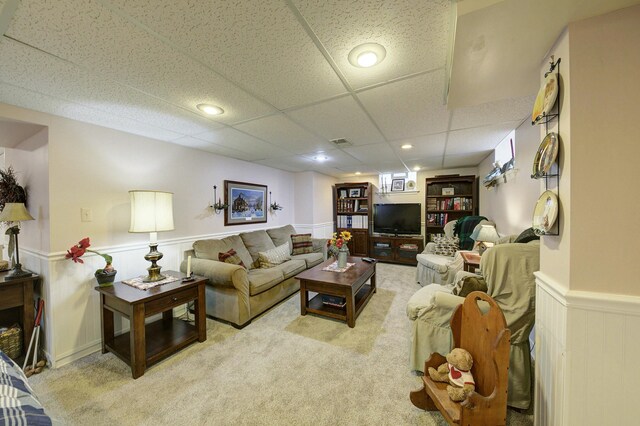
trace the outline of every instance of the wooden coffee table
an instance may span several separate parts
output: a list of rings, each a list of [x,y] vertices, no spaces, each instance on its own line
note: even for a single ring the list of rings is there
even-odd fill
[[[376,282],[375,275],[377,262],[371,263],[364,262],[360,257],[348,257],[347,263],[355,263],[345,272],[322,271],[325,267],[333,263],[335,259],[330,259],[316,266],[297,275],[296,278],[300,281],[301,315],[306,315],[308,312],[344,321],[352,328],[355,326],[355,321],[369,300],[376,291]],[[322,294],[344,297],[347,305],[343,308],[322,304]],[[309,291],[320,293],[309,300]]]

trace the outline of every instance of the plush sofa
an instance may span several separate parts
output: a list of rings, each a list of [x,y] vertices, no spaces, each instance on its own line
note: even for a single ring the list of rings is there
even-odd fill
[[[220,239],[199,240],[194,242],[192,250],[186,251],[180,269],[186,273],[188,256],[192,256],[191,269],[194,274],[209,278],[206,288],[206,315],[225,321],[238,328],[248,325],[255,317],[289,296],[299,290],[299,282],[294,278],[297,274],[322,262],[326,257],[326,239],[311,239],[312,246],[306,250],[312,252],[292,255],[293,247],[291,236],[298,234],[293,226],[287,225],[282,227],[241,233]],[[265,254],[272,253],[288,243],[289,259],[275,265],[260,263],[260,252],[264,258]],[[245,266],[220,261],[220,254],[228,253],[232,248],[235,252],[234,258]]]

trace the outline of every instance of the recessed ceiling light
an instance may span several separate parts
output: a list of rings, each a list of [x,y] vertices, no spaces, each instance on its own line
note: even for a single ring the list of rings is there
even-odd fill
[[[328,158],[326,155],[320,154],[313,157],[314,160],[319,162],[323,162],[329,159]]]
[[[358,171],[359,172],[355,172],[355,175],[359,175],[362,173]]]
[[[416,166],[414,167],[413,168],[414,171],[418,171],[422,168],[420,166]]]
[[[220,107],[208,104],[199,104],[198,103],[197,108],[203,112],[209,115],[220,115],[224,113],[224,110]]]
[[[386,55],[386,50],[382,45],[375,43],[367,43],[354,47],[348,55],[349,62],[354,66],[364,68],[371,67],[383,61]]]
[[[413,145],[409,144],[403,144],[401,147],[402,149],[407,150],[413,148]]]

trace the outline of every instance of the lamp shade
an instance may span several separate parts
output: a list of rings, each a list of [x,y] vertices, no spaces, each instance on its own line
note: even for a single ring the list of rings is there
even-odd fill
[[[470,237],[475,241],[484,242],[489,242],[494,243],[500,238],[494,226],[490,225],[481,225],[476,227]]]
[[[33,220],[35,219],[30,215],[25,206],[24,203],[6,203],[3,210],[0,213],[0,221],[7,222],[15,222]]]
[[[160,191],[134,190],[129,191],[131,204],[131,219],[129,232],[135,233],[140,232],[152,232],[169,231],[174,229],[172,201],[173,193]]]

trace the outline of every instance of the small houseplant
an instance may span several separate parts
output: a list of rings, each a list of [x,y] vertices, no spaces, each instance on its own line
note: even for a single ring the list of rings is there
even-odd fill
[[[87,252],[91,252],[100,256],[105,260],[106,264],[104,268],[97,269],[95,272],[95,278],[100,286],[108,286],[113,284],[117,272],[112,265],[112,257],[109,255],[104,253],[100,253],[94,250],[90,250],[90,241],[89,237],[86,237],[70,248],[65,256],[66,259],[70,259],[76,263],[84,263],[83,259],[80,258]]]

